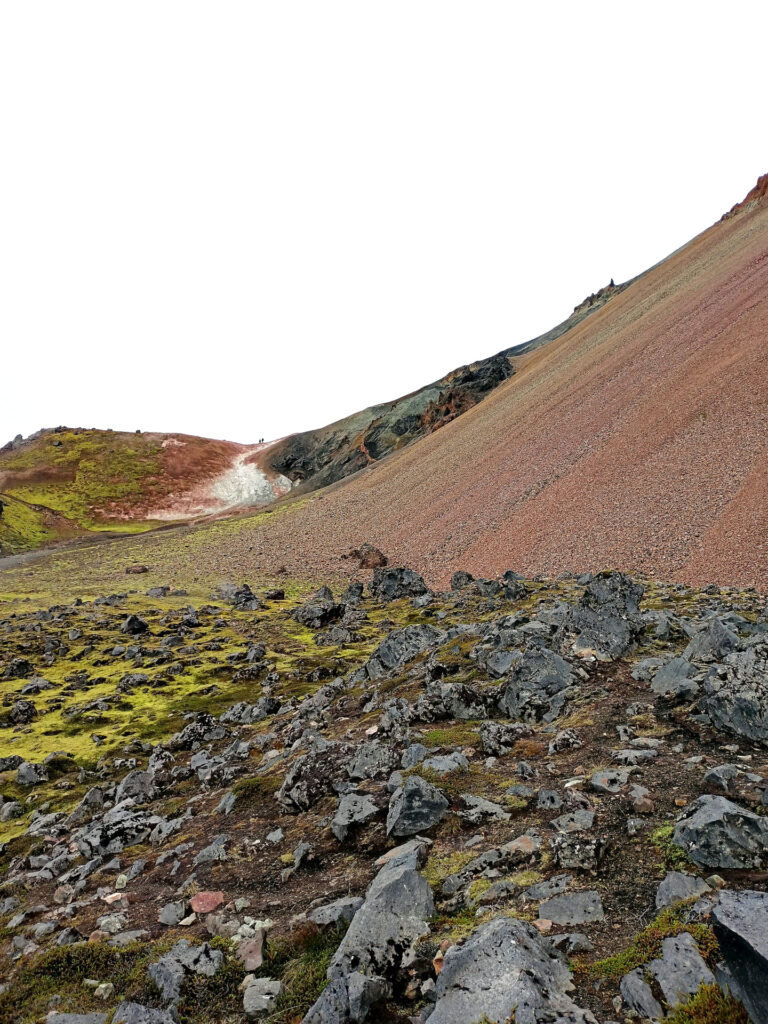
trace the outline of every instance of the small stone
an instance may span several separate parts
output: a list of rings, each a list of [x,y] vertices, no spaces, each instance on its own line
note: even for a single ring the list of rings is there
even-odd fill
[[[190,906],[197,915],[211,913],[224,903],[224,894],[220,891],[205,891],[195,894],[190,900]]]

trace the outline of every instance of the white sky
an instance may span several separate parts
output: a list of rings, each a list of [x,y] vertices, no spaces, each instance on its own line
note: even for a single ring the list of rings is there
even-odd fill
[[[453,368],[549,330],[592,290],[642,271],[717,219],[768,170],[765,87],[768,4],[760,2],[529,3],[442,0],[217,2],[6,0],[0,9],[0,440],[56,424],[183,431],[249,442],[321,425],[367,405],[406,393]]]

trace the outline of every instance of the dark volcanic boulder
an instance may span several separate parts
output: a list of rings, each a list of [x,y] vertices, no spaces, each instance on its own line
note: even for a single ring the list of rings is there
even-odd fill
[[[147,623],[138,616],[134,614],[129,614],[121,626],[121,632],[131,635],[138,635],[142,633],[147,632],[149,628]]]
[[[735,997],[741,1001],[755,1024],[768,1020],[768,896],[765,892],[749,891],[734,892],[726,890],[721,893],[719,902],[711,914],[714,930],[729,976],[728,985]]]
[[[403,785],[396,790],[391,797],[387,819],[387,834],[402,837],[413,835],[427,830],[440,821],[448,807],[448,801],[439,789],[415,774],[406,779]]]
[[[692,639],[685,650],[683,656],[690,661],[700,661],[707,662],[718,661],[734,650],[738,642],[738,637],[716,617],[712,616],[705,625]]]
[[[428,588],[422,577],[409,568],[377,568],[369,585],[369,591],[375,599],[386,602],[408,597],[415,597],[428,592]]]
[[[344,615],[345,609],[344,605],[335,601],[329,588],[325,587],[314,596],[291,612],[291,617],[301,624],[311,629],[321,629],[338,620]]]
[[[768,744],[768,643],[761,643],[749,647],[745,650],[727,655],[723,663],[712,667],[704,682],[705,697],[700,702],[702,710],[708,714],[717,728],[739,735],[760,743]]]
[[[604,657],[615,658],[627,653],[644,627],[638,608],[645,588],[625,574],[609,572],[589,577],[582,598],[577,606],[569,609],[558,636],[576,634],[578,645],[582,648],[593,649]]]
[[[312,750],[298,758],[286,776],[282,785],[276,794],[276,798],[283,809],[292,814],[308,810],[323,796],[332,790],[334,782],[340,780],[346,775],[345,764],[349,756],[349,746],[327,741],[318,736],[314,740]]]
[[[568,995],[573,988],[570,972],[565,962],[549,943],[528,923],[511,918],[499,917],[479,928],[465,944],[452,946],[447,952],[435,988],[436,1006],[430,1018],[431,1024],[454,1024],[483,1020],[500,1022],[512,1019],[520,1024],[535,1024],[537,1020],[566,1021],[570,1024],[594,1024],[595,1019],[589,1011],[579,1008]]]
[[[768,818],[757,814],[721,796],[702,795],[685,809],[674,830],[674,842],[684,850],[691,861],[702,867],[738,869],[759,868],[768,863]]]
[[[400,667],[420,654],[437,646],[445,639],[445,633],[429,625],[411,625],[401,629],[392,631],[376,649],[371,656],[365,667],[369,677],[373,679],[379,678],[387,672]]]
[[[553,720],[562,710],[567,696],[566,691],[576,681],[571,665],[561,657],[547,648],[532,646],[525,650],[513,664],[508,676],[505,688],[498,705],[510,718],[524,721]]]

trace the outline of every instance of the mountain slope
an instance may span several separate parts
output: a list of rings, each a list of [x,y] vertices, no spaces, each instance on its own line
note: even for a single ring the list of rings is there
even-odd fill
[[[249,497],[270,501],[290,487],[290,481],[268,477],[252,463],[264,446],[253,447],[178,434],[129,433],[106,430],[62,429],[42,431],[28,440],[17,439],[0,450],[0,498],[6,505],[0,518],[0,550],[8,554],[94,531],[134,532],[153,528],[162,522],[218,512],[242,504],[244,485]]]
[[[364,540],[425,571],[433,582],[445,582],[456,567],[491,575],[508,566],[534,573],[617,566],[684,580],[768,585],[768,361],[768,208],[759,185],[748,201],[637,280],[591,316],[554,341],[516,360],[516,374],[458,420],[312,499],[292,516],[277,518],[262,530],[259,546],[269,564],[292,566],[323,561],[329,571],[341,568],[340,554]]]
[[[272,445],[262,461],[268,473],[286,475],[304,493],[333,483],[361,470],[426,435],[434,432],[478,404],[516,372],[512,359],[558,338],[595,312],[626,286],[611,283],[578,304],[566,320],[537,338],[451,372],[439,380],[399,399],[363,410],[323,428],[289,436]]]

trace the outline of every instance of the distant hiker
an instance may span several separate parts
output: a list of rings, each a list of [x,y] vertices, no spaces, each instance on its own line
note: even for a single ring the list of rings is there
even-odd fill
[[[5,506],[6,508],[8,503],[7,503],[1,499],[0,500],[0,517],[2,517]]]
[[[615,287],[614,279],[612,277],[608,286],[612,288]]]

